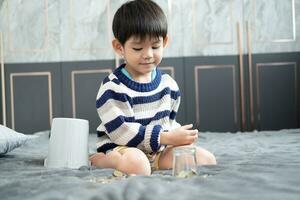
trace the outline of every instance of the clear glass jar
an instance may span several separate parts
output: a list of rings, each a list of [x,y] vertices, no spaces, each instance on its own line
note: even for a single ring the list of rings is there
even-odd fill
[[[197,175],[197,168],[196,151],[196,147],[192,146],[183,146],[181,147],[175,147],[173,150],[173,166],[172,175],[178,177],[183,178],[187,178]]]

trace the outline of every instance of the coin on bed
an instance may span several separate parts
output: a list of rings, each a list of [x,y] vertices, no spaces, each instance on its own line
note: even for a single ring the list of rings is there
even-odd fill
[[[122,177],[125,175],[123,173],[117,170],[114,170],[113,175],[115,177]]]
[[[196,171],[192,170],[190,171],[186,171],[182,170],[184,171],[180,171],[178,175],[177,176],[177,177],[182,178],[189,178],[194,176],[197,175]]]

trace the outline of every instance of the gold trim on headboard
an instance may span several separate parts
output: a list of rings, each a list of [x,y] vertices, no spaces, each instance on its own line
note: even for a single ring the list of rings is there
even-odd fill
[[[48,78],[48,91],[49,97],[48,95],[49,101],[49,125],[51,126],[53,115],[52,90],[52,83],[51,72],[22,72],[20,73],[11,73],[10,75],[10,79],[11,105],[11,123],[12,129],[15,129],[14,103],[14,88],[13,81],[14,77],[29,76],[47,76]]]
[[[77,117],[76,112],[76,96],[75,79],[75,75],[83,74],[87,74],[104,73],[108,73],[108,74],[112,73],[112,70],[110,69],[97,69],[93,70],[76,70],[71,72],[71,81],[72,97],[72,117],[75,118]]]
[[[239,73],[240,85],[240,94],[241,120],[241,131],[245,131],[246,129],[246,112],[245,103],[244,78],[244,74],[243,55],[243,39],[239,22],[237,22],[237,43],[238,47],[239,63],[239,67],[240,75]]]
[[[248,60],[248,65],[249,81],[250,99],[249,98],[250,110],[250,129],[252,132],[255,128],[254,111],[254,99],[253,94],[254,96],[253,79],[253,66],[252,53],[252,34],[251,30],[250,23],[249,21],[246,21],[246,26],[247,42]]]
[[[234,65],[228,65],[224,64],[226,65],[197,65],[194,67],[195,93],[196,111],[196,122],[197,126],[200,126],[200,103],[199,84],[199,78],[198,71],[200,70],[207,69],[205,70],[217,69],[230,68],[232,71],[232,75],[233,83],[232,81],[233,93],[233,104],[234,122],[235,124],[238,128],[237,109],[238,111],[237,105],[237,101],[236,74],[235,70],[236,70]]]
[[[3,125],[6,126],[6,109],[5,88],[5,78],[4,61],[4,49],[3,44],[4,46],[3,37],[3,36],[1,32],[0,33],[0,55],[1,71],[1,77],[2,93],[2,111]]]
[[[256,92],[256,96],[257,114],[257,127],[260,131],[261,127],[261,107],[260,88],[260,78],[259,80],[260,74],[260,69],[262,69],[262,67],[285,67],[291,65],[293,66],[294,70],[294,89],[295,95],[296,109],[298,106],[298,87],[297,82],[298,84],[297,69],[297,63],[295,62],[271,62],[267,63],[256,63],[255,69],[256,77],[256,88],[257,88]]]
[[[159,68],[162,70],[169,70],[170,72],[171,77],[175,79],[175,71],[173,66],[160,66]]]

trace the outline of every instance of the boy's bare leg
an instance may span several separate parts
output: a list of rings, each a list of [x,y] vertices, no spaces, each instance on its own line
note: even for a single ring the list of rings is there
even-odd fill
[[[118,152],[114,151],[112,151],[107,154],[101,153],[96,153],[89,158],[89,161],[90,159],[92,165],[97,167],[104,168],[115,168],[115,167],[120,159],[122,155]]]
[[[197,155],[196,153],[197,159],[197,165],[214,165],[217,163],[216,160],[215,156],[210,152],[202,148],[197,146]],[[172,168],[173,160],[173,148],[175,147],[167,147],[162,153],[159,160],[159,169],[170,169]]]
[[[130,174],[150,175],[151,175],[151,167],[148,159],[144,152],[136,148],[127,148],[122,150],[119,152],[123,155],[122,156],[117,165],[115,169],[120,170],[118,171],[124,172]]]
[[[107,154],[101,153],[97,153],[90,157],[90,162],[91,160],[92,165],[99,167],[106,168],[112,168],[128,174],[150,175],[151,173],[151,169],[149,161],[145,154],[140,150],[136,148],[127,148],[119,151],[112,151]]]

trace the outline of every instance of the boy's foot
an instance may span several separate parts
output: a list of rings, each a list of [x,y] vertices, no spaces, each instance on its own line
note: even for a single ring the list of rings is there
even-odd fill
[[[96,153],[91,156],[90,157],[89,159],[91,163],[91,165],[98,167],[103,167],[103,164],[107,162],[104,161],[106,160],[106,156],[105,154],[101,152],[102,153]]]

